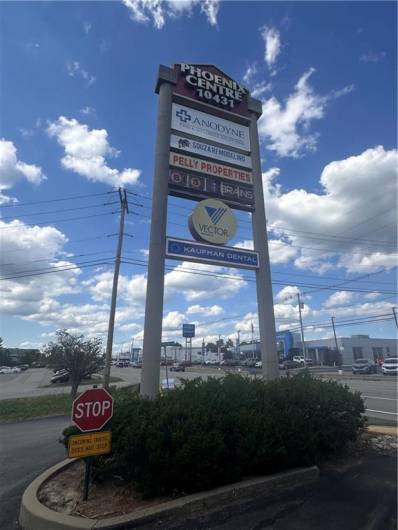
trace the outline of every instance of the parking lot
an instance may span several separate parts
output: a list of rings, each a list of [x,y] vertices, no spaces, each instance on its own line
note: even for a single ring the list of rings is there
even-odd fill
[[[347,370],[340,376],[336,369],[332,369],[322,370],[318,369],[313,372],[324,378],[330,377],[347,385],[353,390],[360,391],[365,401],[367,417],[382,423],[391,423],[397,421],[397,384],[396,377],[377,375],[369,376],[353,375]],[[25,397],[31,397],[69,392],[69,386],[50,385],[50,379],[53,374],[52,370],[42,369],[32,369],[16,374],[4,374],[0,376],[0,399],[9,399]],[[228,371],[236,373],[240,368],[227,368],[194,366],[186,369],[186,371],[178,373],[167,371],[168,378],[178,384],[179,379],[193,379],[199,377],[220,377]],[[129,367],[121,368],[112,365],[112,375],[124,380],[115,384],[119,387],[139,383],[141,379],[141,369]],[[260,375],[261,371],[256,369],[244,370],[240,369],[242,373],[249,373],[254,376]],[[166,379],[166,368],[161,366],[161,380]],[[280,372],[283,377],[285,372]]]

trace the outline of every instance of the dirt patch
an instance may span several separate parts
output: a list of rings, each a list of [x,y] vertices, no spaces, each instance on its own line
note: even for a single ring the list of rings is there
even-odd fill
[[[142,500],[131,484],[127,484],[121,479],[113,476],[108,482],[95,483],[90,486],[89,497],[88,501],[83,501],[84,471],[85,467],[83,461],[77,461],[68,468],[52,478],[43,485],[39,491],[38,496],[40,502],[52,510],[69,515],[100,519],[122,515],[143,508],[171,500],[170,498],[161,498],[150,500]]]

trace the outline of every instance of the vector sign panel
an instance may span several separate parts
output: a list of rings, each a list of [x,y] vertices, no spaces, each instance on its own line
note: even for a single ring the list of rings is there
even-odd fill
[[[171,125],[172,129],[217,142],[221,144],[240,149],[244,151],[250,151],[250,147],[249,128],[234,122],[224,119],[175,103],[172,103],[172,121]]]

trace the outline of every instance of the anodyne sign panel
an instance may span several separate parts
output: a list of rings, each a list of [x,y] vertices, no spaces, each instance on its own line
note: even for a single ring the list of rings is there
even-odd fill
[[[176,103],[172,103],[172,121],[171,126],[174,130],[183,132],[222,144],[249,152],[250,148],[249,128],[234,122],[226,120]]]
[[[259,258],[257,252],[238,248],[209,245],[176,238],[166,237],[166,254],[167,258],[174,259],[191,261],[230,266],[230,267],[255,269],[259,267]]]
[[[216,162],[200,159],[183,154],[172,152],[170,154],[170,165],[188,170],[215,177],[219,177],[241,183],[251,185],[253,182],[251,172],[223,165]]]
[[[221,162],[228,163],[251,169],[252,165],[250,156],[233,151],[196,140],[189,139],[184,137],[172,134],[170,141],[170,146],[174,149],[182,150],[196,155],[200,155],[209,158],[215,159]]]

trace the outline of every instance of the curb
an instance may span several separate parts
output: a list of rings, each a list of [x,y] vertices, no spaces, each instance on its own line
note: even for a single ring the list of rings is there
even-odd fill
[[[24,530],[82,530],[91,529],[114,530],[126,528],[133,528],[139,525],[146,524],[161,518],[193,513],[206,509],[220,507],[234,501],[252,498],[262,495],[268,495],[292,489],[316,481],[319,476],[319,470],[317,466],[296,469],[268,476],[264,476],[246,480],[229,485],[183,497],[146,508],[139,509],[129,514],[105,519],[92,519],[63,514],[51,510],[39,502],[37,494],[40,487],[52,477],[56,475],[73,463],[75,460],[65,460],[53,466],[37,477],[27,488],[23,494],[19,517],[19,523]]]
[[[378,434],[383,434],[397,436],[398,433],[397,426],[377,425],[368,425],[366,429],[367,432]]]

